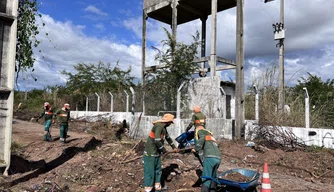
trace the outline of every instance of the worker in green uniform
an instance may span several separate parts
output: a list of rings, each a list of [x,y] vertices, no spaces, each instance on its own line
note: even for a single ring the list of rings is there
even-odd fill
[[[54,118],[53,120],[54,115],[54,111],[50,104],[47,102],[45,102],[44,105],[44,109],[40,116],[38,117],[36,121],[38,122],[38,120],[42,118],[44,116],[45,121],[44,122],[44,141],[52,141],[52,137],[51,135],[50,128],[52,124],[53,122],[54,124]]]
[[[190,122],[185,131],[187,132],[193,127],[191,126],[195,126],[195,130],[196,128],[196,127],[201,125],[201,126],[205,127],[206,123],[206,117],[201,111],[201,110],[199,106],[195,106],[193,110],[194,110],[194,114],[193,114],[191,122]]]
[[[146,143],[143,157],[144,165],[144,182],[145,192],[149,192],[153,190],[153,184],[156,192],[161,191],[161,185],[160,183],[162,171],[161,168],[161,160],[160,156],[166,153],[166,149],[164,147],[164,140],[166,140],[173,149],[175,153],[179,151],[174,144],[172,139],[170,138],[166,128],[172,124],[174,120],[174,115],[170,114],[165,114],[161,119],[153,122],[153,127],[150,132]]]
[[[70,119],[70,106],[67,102],[65,105],[64,103],[64,107],[57,111],[55,115],[59,117],[58,118],[60,123],[60,142],[65,143],[66,143],[66,138],[68,130],[68,122]]]
[[[197,126],[195,132],[195,149],[191,149],[194,150],[192,151],[198,153],[200,157],[203,161],[203,167],[202,176],[207,176],[212,178],[216,178],[217,176],[217,169],[218,169],[221,162],[221,154],[215,139],[210,131],[209,131],[202,126]],[[202,179],[202,185],[201,192],[208,192],[215,191],[216,187],[216,183],[210,180],[204,179]]]

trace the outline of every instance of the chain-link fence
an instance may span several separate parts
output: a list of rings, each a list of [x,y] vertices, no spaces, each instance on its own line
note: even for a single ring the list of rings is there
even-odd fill
[[[333,101],[331,98],[327,101],[320,103],[314,98],[310,98],[304,93],[296,92],[289,90],[286,91],[285,96],[285,105],[283,110],[281,113],[278,109],[278,93],[277,88],[271,88],[269,89],[263,89],[259,90],[258,95],[258,99],[259,123],[265,125],[277,125],[295,127],[306,127],[321,128],[332,127],[334,124],[334,106]],[[256,92],[251,92],[251,91],[245,94],[245,119],[250,120],[256,119]],[[309,122],[309,125],[306,124]]]

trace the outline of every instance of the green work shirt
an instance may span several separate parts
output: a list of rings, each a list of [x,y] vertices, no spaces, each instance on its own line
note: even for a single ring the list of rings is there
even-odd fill
[[[149,156],[160,156],[160,154],[166,152],[166,150],[163,145],[164,145],[164,141],[165,139],[174,150],[175,146],[166,129],[161,122],[159,122],[154,125],[149,134],[145,147],[144,155]]]
[[[50,110],[44,110],[40,115],[38,118],[39,119],[41,119],[44,115],[45,121],[53,119],[54,114],[54,110],[52,109],[48,109]]]
[[[56,112],[56,116],[58,116],[59,122],[62,123],[68,123],[68,122],[70,118],[70,112],[69,110],[67,111],[63,109],[61,109]]]
[[[200,157],[205,157],[203,158],[210,157],[221,159],[221,154],[217,144],[210,131],[209,131],[205,129],[197,129],[195,133],[195,149],[198,154],[199,152]]]
[[[201,126],[205,127],[206,123],[206,116],[201,112],[196,112],[198,113],[194,113],[192,117],[191,121],[186,129],[186,132],[191,129],[193,125],[194,125],[196,129],[196,127],[201,125]]]

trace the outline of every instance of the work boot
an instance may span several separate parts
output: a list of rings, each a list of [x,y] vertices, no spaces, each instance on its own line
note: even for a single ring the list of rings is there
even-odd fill
[[[216,192],[217,184],[216,182],[211,181],[210,188],[210,192]]]
[[[44,134],[44,141],[48,141],[48,135],[46,134]]]
[[[48,141],[52,142],[53,140],[52,136],[50,135],[48,135]]]

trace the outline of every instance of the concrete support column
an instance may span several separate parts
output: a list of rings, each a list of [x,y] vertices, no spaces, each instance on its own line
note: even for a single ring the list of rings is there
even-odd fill
[[[259,97],[258,90],[256,86],[254,86],[255,98],[255,119],[258,124],[259,121]]]
[[[180,0],[173,0],[171,5],[172,9],[172,27],[171,25],[172,30],[172,34],[176,41],[177,37],[177,11],[178,1]]]
[[[17,23],[17,18],[18,0],[6,1],[2,1],[1,4],[2,8],[5,8],[5,13],[1,13],[1,19],[0,19],[2,23],[1,27],[7,30],[2,30],[1,34],[2,38],[0,42],[0,50],[1,54],[0,61],[0,74],[1,78],[0,85],[0,110],[1,114],[0,121],[0,167],[6,167],[3,174],[8,177],[8,170],[10,166],[11,154],[12,130],[13,111],[14,93],[15,62],[16,45]]]
[[[146,12],[145,8],[143,11],[142,26],[143,24],[142,31],[142,87],[143,89],[144,91],[145,82],[145,77],[146,59],[146,26],[148,17],[146,13]],[[143,111],[143,115],[145,115],[145,90],[144,92],[143,90],[142,104]]]
[[[206,51],[206,27],[207,15],[206,17],[202,17],[201,20],[202,24],[201,37],[202,44],[201,45],[201,57],[205,57]],[[203,72],[205,67],[205,62],[204,61],[201,65],[201,68]]]
[[[236,41],[236,89],[235,110],[235,134],[234,138],[235,140],[239,140],[241,136],[241,131],[244,125],[244,41],[243,32],[244,34],[243,23],[243,14],[244,0],[236,0],[237,4],[237,14]]]
[[[217,60],[216,53],[217,31],[217,1],[219,0],[211,0],[212,4],[211,17],[212,15],[211,22],[211,42],[210,55],[210,59],[209,63],[210,67],[210,76],[212,77],[216,76],[216,68]]]

